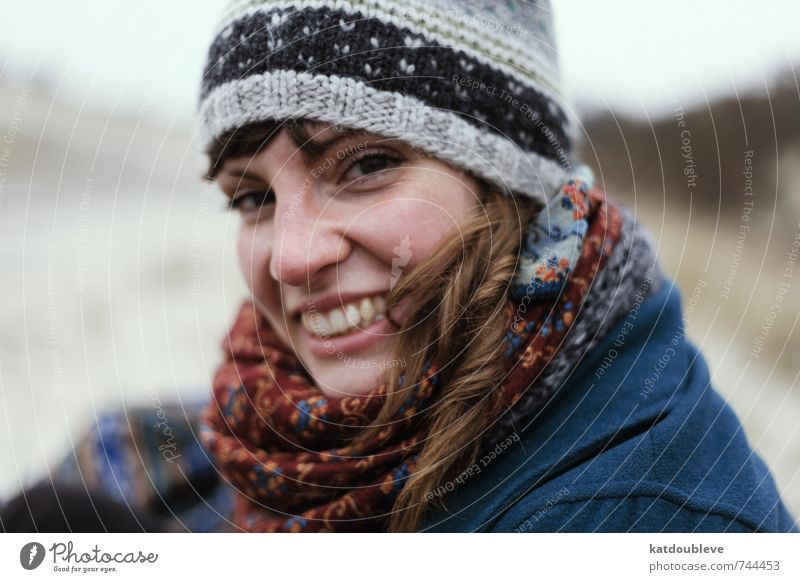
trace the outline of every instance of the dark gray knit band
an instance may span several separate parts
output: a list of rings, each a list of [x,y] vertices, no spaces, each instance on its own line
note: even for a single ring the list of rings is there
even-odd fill
[[[204,149],[224,132],[266,119],[310,118],[401,139],[498,185],[541,200],[558,188],[570,169],[573,123],[558,93],[557,61],[552,38],[552,21],[547,3],[521,1],[431,0],[422,4],[392,0],[308,0],[290,1],[236,0],[230,4],[209,51],[198,107],[198,145]]]

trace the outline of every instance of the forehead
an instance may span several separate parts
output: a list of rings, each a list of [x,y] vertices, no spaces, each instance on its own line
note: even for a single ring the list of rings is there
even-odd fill
[[[303,119],[297,123],[306,130],[310,137],[312,137],[316,134],[321,133],[343,133],[351,130],[343,126],[323,121],[311,119]]]

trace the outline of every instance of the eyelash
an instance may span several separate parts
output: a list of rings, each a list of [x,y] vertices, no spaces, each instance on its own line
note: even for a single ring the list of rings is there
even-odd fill
[[[352,154],[344,158],[343,161],[352,158],[352,161],[338,175],[338,180],[341,180],[358,163],[374,158],[384,158],[399,163],[403,161],[403,157],[394,152],[383,150],[368,150],[363,152]],[[259,207],[264,206],[274,201],[274,195],[271,190],[267,191],[259,190],[245,193],[230,199],[225,203],[225,209],[230,210],[238,210],[242,203],[246,200],[255,195],[261,195],[262,197]],[[379,174],[381,170],[377,171],[355,179],[362,183],[368,181]]]
[[[254,195],[258,194],[263,195],[264,200],[274,198],[272,191],[253,191],[231,198],[225,202],[224,208],[231,211],[238,210],[242,203]],[[267,201],[262,201],[258,206],[263,206],[267,204]]]
[[[383,158],[398,163],[403,162],[403,157],[394,152],[386,150],[369,150],[351,155],[344,159],[346,160],[349,158],[353,159],[339,175],[340,181],[357,163],[374,158]],[[362,182],[367,181],[371,178],[380,174],[381,170],[377,171],[359,178],[357,179]]]

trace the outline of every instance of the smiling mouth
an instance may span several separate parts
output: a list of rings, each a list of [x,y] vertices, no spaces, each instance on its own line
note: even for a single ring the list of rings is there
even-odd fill
[[[386,304],[384,295],[376,295],[371,297],[366,297],[323,312],[313,309],[302,312],[301,321],[304,328],[310,333],[320,338],[333,337],[347,334],[356,329],[361,329],[373,323],[386,318]]]

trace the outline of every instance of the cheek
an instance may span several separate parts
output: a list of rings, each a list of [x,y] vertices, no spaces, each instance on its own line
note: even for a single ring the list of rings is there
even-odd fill
[[[251,237],[246,235],[244,229],[240,229],[237,239],[237,253],[240,270],[248,287],[252,290],[252,273],[251,269],[252,259],[252,246],[250,243]]]
[[[239,231],[237,238],[237,252],[240,269],[244,279],[249,288],[255,293],[260,290],[254,287],[254,281],[264,284],[269,282],[270,278],[269,272],[270,246],[267,239],[266,233],[260,232],[258,228],[243,226]]]
[[[473,195],[469,192],[463,197],[460,192],[450,196],[432,194],[423,199],[417,195],[415,199],[399,197],[376,206],[364,213],[356,223],[358,228],[363,234],[364,239],[370,238],[370,244],[364,244],[385,262],[391,264],[393,259],[400,259],[405,265],[413,266],[423,261],[438,249],[444,238],[469,216],[477,203]]]

